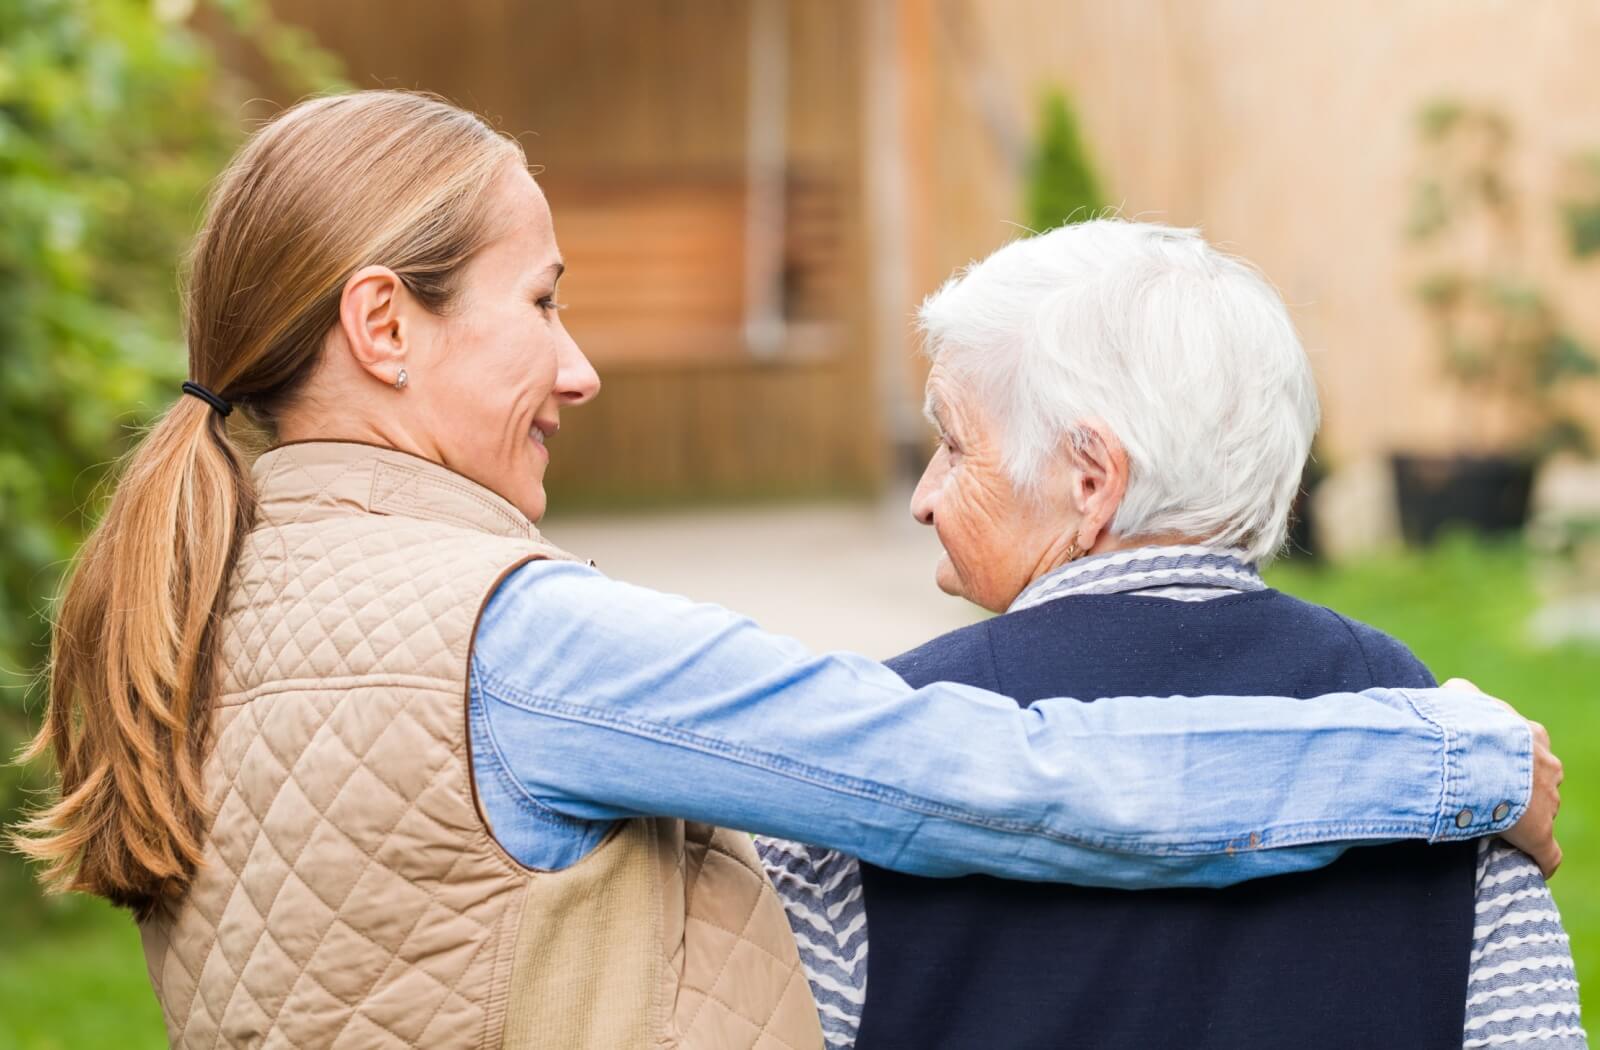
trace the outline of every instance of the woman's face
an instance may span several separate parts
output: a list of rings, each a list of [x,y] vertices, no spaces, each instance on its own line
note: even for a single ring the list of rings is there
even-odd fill
[[[1030,582],[1069,560],[1068,547],[1076,541],[1084,517],[1072,490],[1080,479],[1077,471],[1057,462],[1046,472],[1037,499],[1018,494],[1003,461],[999,427],[969,390],[971,385],[954,380],[936,363],[927,382],[927,410],[941,439],[912,497],[911,510],[918,521],[934,527],[944,550],[936,569],[936,584],[946,593],[959,596],[993,612],[1003,612]]]
[[[424,432],[412,435],[433,459],[495,491],[536,522],[547,509],[543,481],[551,454],[546,443],[559,430],[561,408],[586,402],[599,391],[600,378],[563,326],[556,287],[564,268],[555,238],[550,210],[541,190],[521,166],[513,166],[496,187],[494,213],[503,224],[502,232],[464,267],[456,300],[444,316],[419,315],[404,360],[409,379],[403,392],[406,419]]]

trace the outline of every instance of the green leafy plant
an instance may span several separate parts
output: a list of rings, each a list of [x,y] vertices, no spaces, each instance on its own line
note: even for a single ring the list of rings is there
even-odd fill
[[[1040,130],[1036,148],[1030,162],[1026,193],[1029,226],[1035,231],[1044,231],[1067,223],[1084,221],[1100,214],[1105,206],[1101,185],[1092,165],[1071,103],[1064,92],[1055,89],[1046,95],[1042,104]]]
[[[1576,258],[1586,259],[1600,252],[1600,150],[1574,157],[1571,164],[1574,187],[1562,201],[1561,210],[1566,225],[1570,249]]]
[[[1471,418],[1463,421],[1461,447],[1538,458],[1563,449],[1589,450],[1589,437],[1582,423],[1563,409],[1558,394],[1563,381],[1596,374],[1600,367],[1591,351],[1565,324],[1557,305],[1526,269],[1523,258],[1525,204],[1508,175],[1515,138],[1509,120],[1492,108],[1439,99],[1425,106],[1418,115],[1418,131],[1424,151],[1424,171],[1415,186],[1408,224],[1408,235],[1431,250],[1430,265],[1414,289],[1433,330],[1444,372],[1471,396]]]
[[[281,88],[300,93],[333,86],[331,59],[270,18],[255,0],[222,0],[195,13],[180,0],[6,0],[0,4],[0,523],[0,758],[7,758],[31,730],[25,700],[47,653],[48,601],[98,508],[99,483],[146,422],[172,398],[187,366],[179,328],[177,264],[200,216],[206,188],[243,135],[240,118],[250,87],[219,65],[211,38],[191,27],[197,18],[258,48]],[[18,810],[26,773],[0,765],[0,822],[9,823]],[[0,865],[0,883],[24,881],[14,865]]]

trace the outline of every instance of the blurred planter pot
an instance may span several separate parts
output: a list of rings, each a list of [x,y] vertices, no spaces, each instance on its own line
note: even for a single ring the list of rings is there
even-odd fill
[[[1328,475],[1315,448],[1303,469],[1300,489],[1293,502],[1289,521],[1288,542],[1288,556],[1319,560],[1326,554],[1320,543],[1321,527],[1317,510],[1317,491]]]
[[[1392,459],[1401,531],[1406,542],[1413,545],[1431,544],[1447,526],[1461,526],[1487,535],[1520,530],[1527,524],[1535,465],[1527,459],[1508,456],[1424,456],[1397,454]]]

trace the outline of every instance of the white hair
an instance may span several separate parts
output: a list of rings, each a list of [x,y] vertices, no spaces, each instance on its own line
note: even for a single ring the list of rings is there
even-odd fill
[[[1123,538],[1173,534],[1241,548],[1258,563],[1270,560],[1284,543],[1290,510],[1319,420],[1316,380],[1281,297],[1253,267],[1208,245],[1197,231],[1104,218],[1014,241],[951,279],[923,303],[919,313],[929,358],[986,398],[991,417],[999,421],[1005,466],[1019,492],[1032,494],[1048,460],[1083,440],[1085,422],[1102,420],[1127,450],[1131,477],[1110,531]]]

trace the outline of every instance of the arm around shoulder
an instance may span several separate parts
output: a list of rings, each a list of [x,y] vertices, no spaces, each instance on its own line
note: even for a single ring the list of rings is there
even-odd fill
[[[915,690],[881,664],[847,652],[819,656],[722,608],[623,584],[571,563],[533,563],[512,574],[491,599],[479,627],[473,672],[510,769],[524,791],[558,813],[583,821],[663,814],[820,843],[916,874],[977,873],[1117,886],[1215,884],[1320,865],[1353,840],[1459,837],[1499,830],[1477,795],[1524,802],[1515,767],[1527,764],[1527,738],[1497,704],[1469,699],[1429,712],[1426,695],[1389,690],[1315,698],[1125,698],[1087,705],[1064,697],[1023,708],[993,693],[943,682]],[[1453,793],[1470,794],[1482,819],[1464,829],[1439,805]]]

